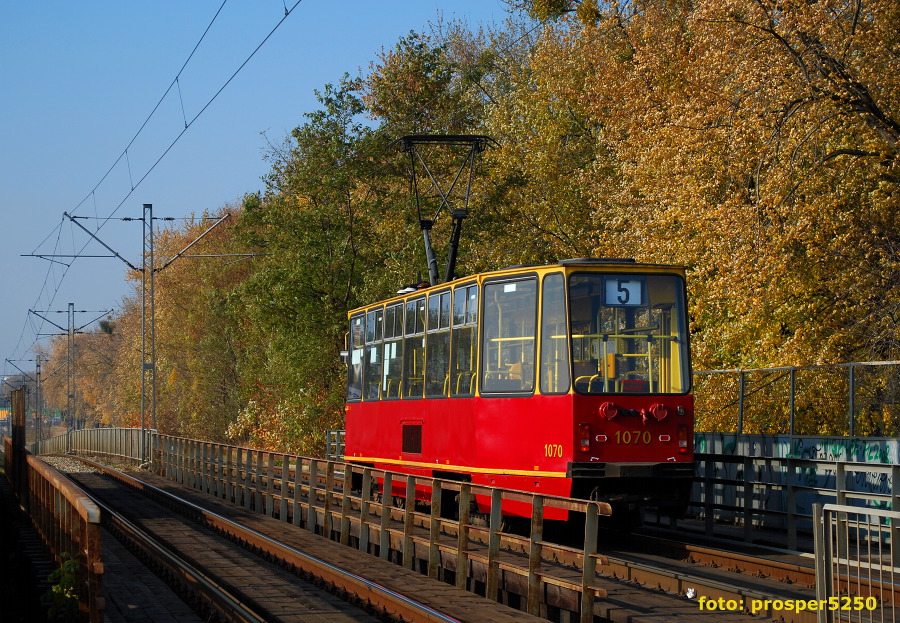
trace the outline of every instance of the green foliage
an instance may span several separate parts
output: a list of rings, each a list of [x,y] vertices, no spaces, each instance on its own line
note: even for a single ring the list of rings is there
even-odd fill
[[[79,604],[76,586],[79,565],[78,561],[66,552],[62,552],[60,556],[60,567],[48,575],[48,580],[51,584],[50,588],[42,597],[42,603],[48,607],[48,618],[52,620],[77,621],[78,617]]]
[[[900,70],[895,1],[874,0],[865,6],[840,2],[713,0],[686,2],[601,3],[594,1],[520,0],[505,27],[474,31],[459,23],[439,24],[429,33],[410,33],[379,54],[363,76],[344,76],[317,93],[319,103],[286,138],[270,144],[265,192],[245,196],[229,224],[205,241],[210,252],[260,254],[243,262],[179,262],[159,274],[157,301],[159,410],[162,430],[318,454],[324,429],[341,426],[345,371],[339,360],[348,309],[387,297],[426,270],[415,206],[410,199],[406,157],[387,148],[400,136],[419,133],[488,134],[501,143],[480,156],[458,266],[460,273],[581,256],[623,257],[688,265],[694,364],[701,369],[798,365],[869,359],[900,359],[900,146]],[[135,417],[139,407],[140,321],[137,293],[97,336],[79,336],[80,370],[93,370],[94,380],[78,381],[91,414],[116,424]],[[842,423],[824,420],[833,387],[826,384],[801,397],[798,421],[809,432],[839,431]],[[160,254],[173,254],[199,233],[199,221],[160,236]],[[860,415],[861,430],[894,431],[892,417],[873,401]],[[703,397],[721,410],[709,427],[727,426],[732,407],[726,386]],[[747,413],[748,431],[782,427],[785,413]],[[435,149],[426,154],[434,171],[453,176],[455,157]],[[432,234],[438,250],[447,242],[449,219],[439,217]],[[438,194],[423,188],[422,213],[430,217],[440,204]],[[758,392],[778,399],[784,381],[760,382]]]

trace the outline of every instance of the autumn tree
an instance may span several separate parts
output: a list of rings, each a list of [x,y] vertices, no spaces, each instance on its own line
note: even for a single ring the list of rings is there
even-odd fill
[[[190,218],[177,227],[160,231],[156,236],[156,281],[155,285],[157,418],[160,431],[223,440],[226,428],[246,401],[248,392],[240,383],[238,368],[242,339],[239,322],[231,312],[229,302],[235,288],[245,281],[252,269],[253,258],[248,257],[232,230],[240,212],[240,206],[225,206],[217,212]],[[190,249],[179,256],[190,245]]]
[[[391,148],[393,141],[408,134],[483,134],[500,143],[480,156],[459,264],[459,274],[576,256],[634,257],[640,261],[685,264],[689,269],[694,367],[710,369],[900,358],[900,270],[898,138],[900,134],[900,11],[895,1],[702,0],[601,3],[594,0],[513,0],[511,17],[504,26],[473,30],[458,22],[438,23],[428,33],[410,33],[380,52],[363,76],[345,77],[317,93],[319,104],[287,138],[269,143],[266,189],[245,197],[231,224],[209,238],[209,252],[260,254],[246,262],[179,261],[157,275],[159,417],[163,431],[225,437],[272,448],[318,453],[324,429],[340,426],[345,378],[339,359],[348,309],[388,297],[426,271],[415,205],[411,200],[406,155]],[[109,332],[82,336],[84,359],[108,380],[84,387],[100,421],[132,421],[139,412],[140,310],[137,284]],[[159,233],[159,253],[170,258],[205,227],[199,219]],[[455,172],[453,154],[427,153],[435,171]],[[439,249],[447,239],[449,218],[439,218],[432,234]],[[421,200],[428,218],[440,204],[439,194],[426,190]],[[815,418],[812,405],[803,426],[836,431]],[[817,400],[833,386],[814,387]]]
[[[240,223],[242,240],[265,256],[258,261],[255,269],[235,292],[230,302],[244,339],[256,348],[246,350],[241,375],[254,403],[231,429],[234,436],[259,440],[300,451],[317,452],[325,429],[340,426],[344,369],[338,358],[345,330],[346,310],[356,303],[355,288],[363,268],[374,260],[371,215],[378,212],[378,195],[366,184],[367,172],[373,170],[370,131],[361,116],[364,110],[356,81],[346,77],[337,85],[328,85],[318,96],[322,108],[306,115],[307,121],[268,154],[273,167],[266,179],[267,191],[245,197]]]
[[[574,33],[580,43],[574,56],[559,54],[577,67],[592,67],[584,95],[589,117],[603,127],[619,182],[595,175],[588,191],[596,205],[612,205],[623,225],[624,247],[647,259],[684,262],[692,267],[694,332],[698,363],[705,367],[805,363],[887,357],[897,352],[895,309],[897,276],[896,201],[897,38],[891,25],[898,12],[894,3],[777,3],[709,0],[692,4],[651,2],[604,5],[602,10],[586,11],[587,2],[534,2],[529,8],[549,21],[551,31]]]

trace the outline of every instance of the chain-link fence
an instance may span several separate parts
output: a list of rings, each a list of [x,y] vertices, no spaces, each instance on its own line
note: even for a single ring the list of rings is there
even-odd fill
[[[900,435],[900,361],[839,364],[828,366],[786,367],[743,370],[703,371],[694,373],[694,390],[696,401],[696,431],[701,432],[734,432],[740,434],[771,434],[890,437]]]

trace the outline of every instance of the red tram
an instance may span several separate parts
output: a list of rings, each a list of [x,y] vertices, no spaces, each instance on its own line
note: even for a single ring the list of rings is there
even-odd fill
[[[348,384],[346,411],[346,461],[382,469],[555,495],[607,501],[614,505],[680,507],[686,503],[693,473],[693,404],[684,273],[683,267],[637,263],[630,259],[586,259],[561,260],[557,265],[508,268],[408,292],[349,313]],[[516,508],[503,509],[504,514],[518,514]]]

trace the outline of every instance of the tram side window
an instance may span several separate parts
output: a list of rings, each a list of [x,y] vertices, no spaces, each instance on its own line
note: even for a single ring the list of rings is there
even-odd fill
[[[450,391],[452,396],[474,396],[476,365],[475,343],[478,301],[478,286],[474,284],[460,286],[454,289],[453,304],[452,355],[451,359],[452,371],[450,377]]]
[[[360,314],[351,317],[349,334],[350,364],[348,368],[348,380],[347,401],[359,401],[362,396],[364,348],[364,316]]]
[[[450,290],[432,294],[428,298],[428,319],[426,349],[426,367],[425,392],[427,396],[434,397],[447,396],[449,388],[450,323],[451,303]]]
[[[404,398],[422,398],[424,394],[425,384],[425,297],[406,301],[405,337],[404,342],[404,369],[403,390]]]
[[[542,291],[541,338],[541,364],[540,389],[542,394],[568,393],[571,379],[568,348],[568,337],[564,278],[562,274],[556,273],[544,277]]]
[[[537,302],[537,286],[535,278],[517,281],[488,283],[484,287],[482,354],[482,393],[501,393],[532,392],[534,388],[535,338]]]
[[[403,350],[403,303],[398,303],[387,307],[385,311],[384,328],[384,345],[381,392],[382,399],[396,399],[401,397],[402,376],[403,368],[402,354]]]
[[[367,401],[376,401],[380,399],[380,391],[382,367],[382,343],[383,321],[384,311],[382,307],[368,312],[366,316],[366,333],[364,356],[363,399]]]

